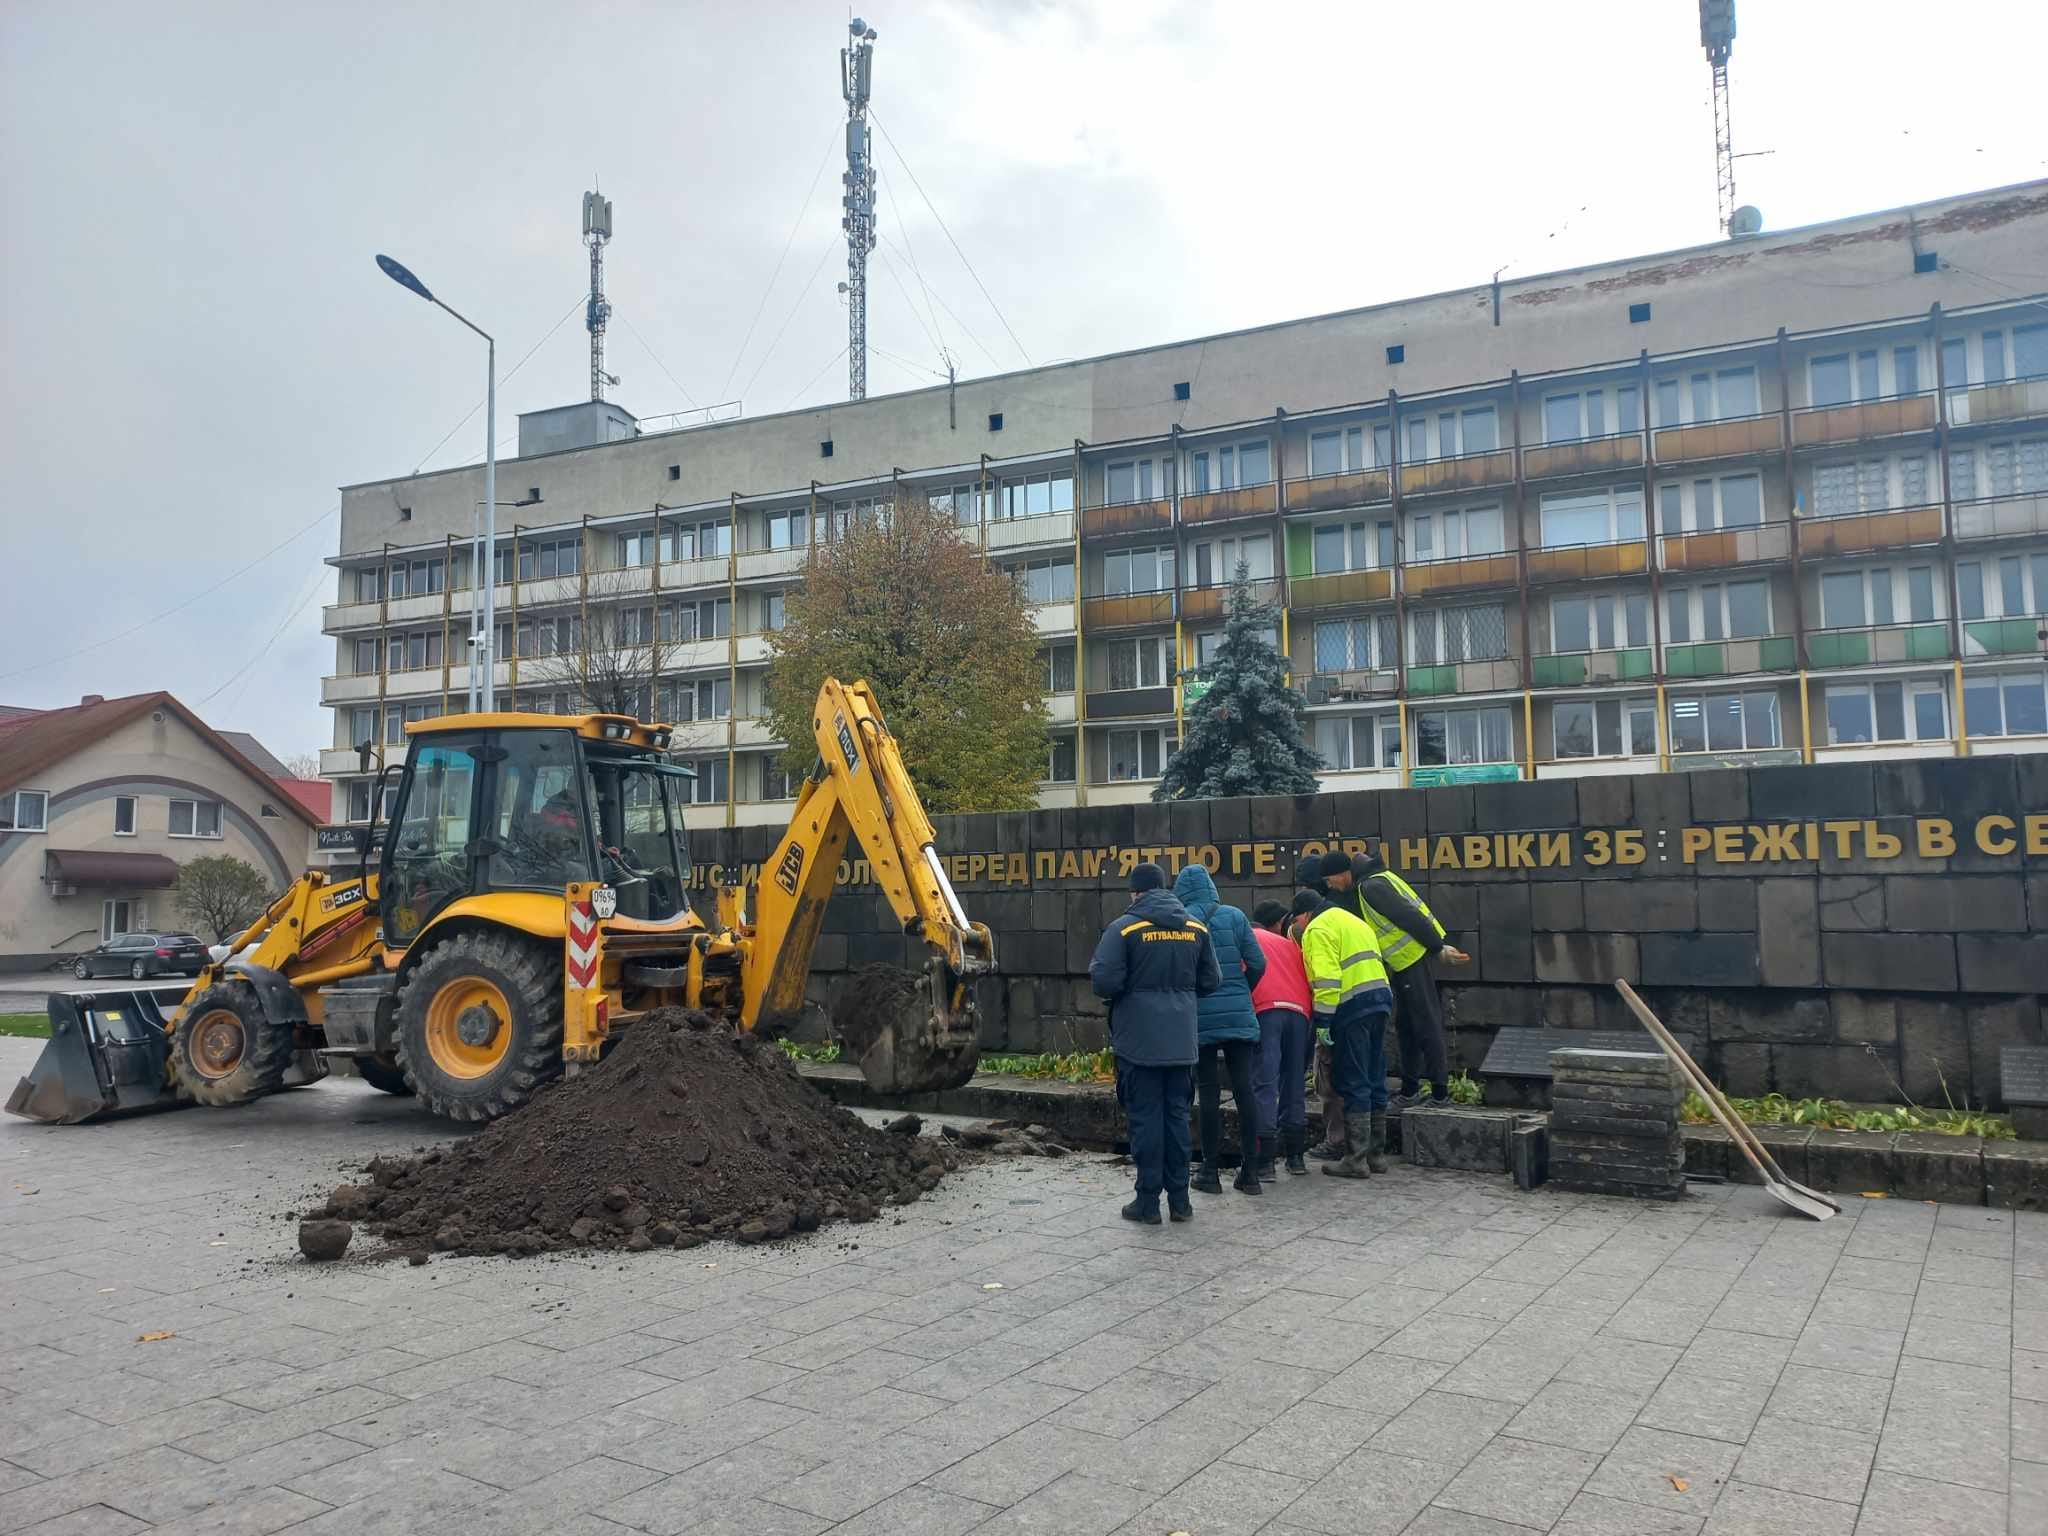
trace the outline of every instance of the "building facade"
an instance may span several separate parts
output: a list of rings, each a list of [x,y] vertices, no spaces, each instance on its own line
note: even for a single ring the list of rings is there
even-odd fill
[[[315,829],[321,823],[303,783],[271,776],[269,753],[251,756],[164,692],[109,699],[92,696],[65,710],[8,712],[0,721],[0,967],[89,948],[119,933],[193,926],[173,905],[170,891],[181,864],[198,857],[235,856],[260,871],[280,891],[313,862]]]
[[[502,463],[499,499],[528,502],[495,551],[499,707],[569,709],[576,655],[593,637],[646,648],[644,705],[697,767],[695,825],[780,822],[791,790],[761,703],[769,636],[814,551],[900,495],[941,504],[1022,585],[1038,616],[1053,730],[1041,803],[1052,806],[1144,799],[1177,741],[1186,692],[1220,637],[1225,588],[1241,559],[1270,598],[1333,790],[1659,769],[2048,750],[2048,181],[1878,214],[904,394],[620,440],[610,419],[582,445]],[[367,819],[371,787],[358,747],[399,745],[405,721],[463,706],[477,466],[344,488],[328,704],[337,818]]]

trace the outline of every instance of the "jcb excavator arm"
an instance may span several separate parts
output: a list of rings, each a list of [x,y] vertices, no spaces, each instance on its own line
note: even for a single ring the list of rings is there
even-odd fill
[[[963,1084],[975,1069],[977,1020],[972,979],[995,969],[994,941],[987,925],[968,919],[935,851],[933,830],[868,684],[824,681],[812,715],[819,760],[802,787],[789,828],[764,865],[743,964],[743,1028],[792,1020],[802,1005],[818,933],[849,839],[856,837],[905,932],[926,942],[926,1009],[918,1017],[874,1019],[844,1045],[872,1086],[885,1091],[920,1091]]]

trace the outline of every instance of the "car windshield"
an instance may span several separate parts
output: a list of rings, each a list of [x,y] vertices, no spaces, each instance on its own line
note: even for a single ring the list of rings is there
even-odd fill
[[[659,922],[680,915],[688,905],[684,885],[689,866],[674,787],[680,780],[680,772],[648,754],[623,752],[588,743],[584,745],[591,804],[595,809],[602,878],[617,890],[620,915]]]

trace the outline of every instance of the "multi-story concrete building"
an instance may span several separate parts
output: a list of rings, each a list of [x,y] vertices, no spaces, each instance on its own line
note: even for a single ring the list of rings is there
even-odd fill
[[[670,432],[644,433],[617,407],[592,405],[522,417],[520,457],[500,466],[500,501],[540,501],[500,518],[497,691],[526,709],[567,705],[560,653],[578,649],[594,606],[625,605],[625,634],[663,637],[645,701],[697,762],[701,825],[780,820],[790,788],[761,710],[768,635],[815,548],[893,497],[915,493],[948,507],[1036,605],[1054,726],[1042,799],[1047,805],[1143,798],[1176,742],[1185,682],[1210,657],[1232,568],[1243,558],[1271,597],[1333,788],[1637,771],[1662,766],[2048,750],[2048,282],[2048,181],[1876,214],[930,389]],[[329,679],[338,814],[368,815],[356,743],[402,740],[401,723],[463,702],[471,519],[483,476],[474,466],[345,488]]]

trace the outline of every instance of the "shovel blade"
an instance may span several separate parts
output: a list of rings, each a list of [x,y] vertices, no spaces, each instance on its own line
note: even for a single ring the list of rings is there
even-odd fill
[[[165,1073],[169,1046],[158,1000],[150,993],[53,994],[47,1005],[52,1035],[28,1074],[17,1081],[4,1106],[7,1113],[49,1124],[77,1124],[115,1110],[138,1108],[169,1096]]]
[[[1832,1202],[1801,1186],[1786,1183],[1767,1177],[1763,1185],[1765,1192],[1795,1212],[1817,1221],[1825,1221],[1839,1214],[1839,1207]]]

